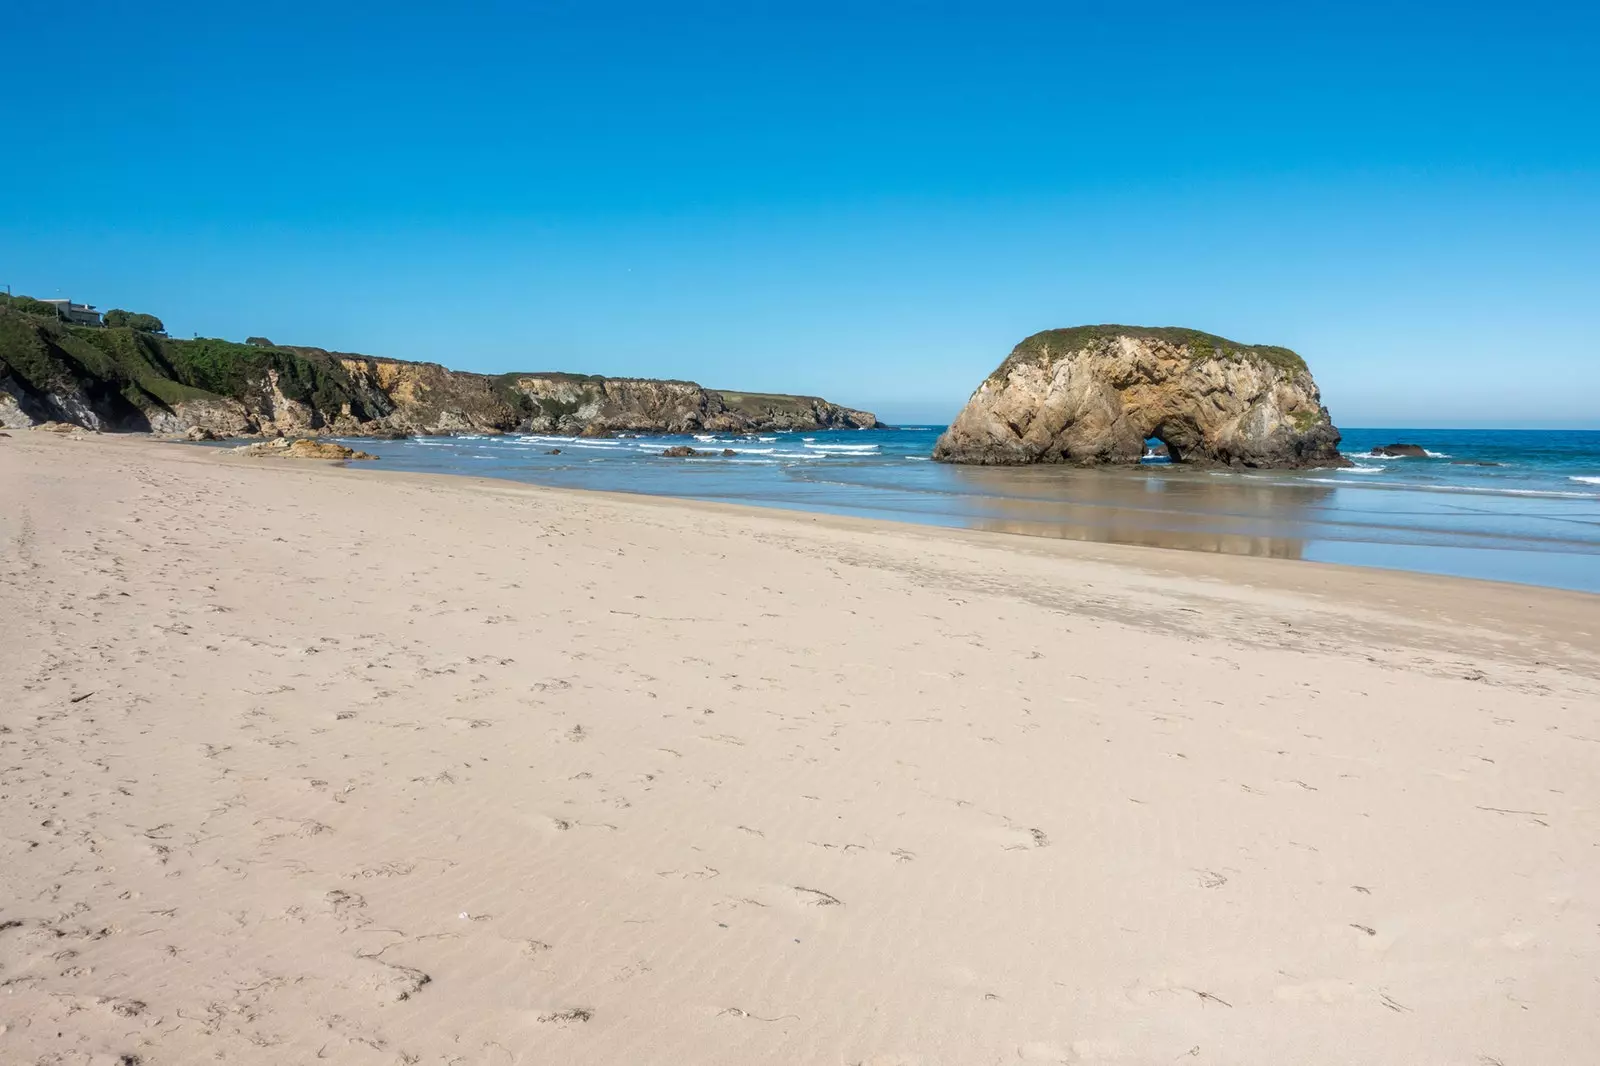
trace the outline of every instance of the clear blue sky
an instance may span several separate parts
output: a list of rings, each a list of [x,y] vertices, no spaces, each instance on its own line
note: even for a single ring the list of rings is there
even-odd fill
[[[1337,422],[1347,425],[1600,425],[1600,19],[1594,3],[950,4],[460,4],[135,4],[22,2],[9,8],[0,86],[10,115],[0,182],[0,281],[19,291],[157,313],[177,335],[248,336],[415,359],[475,370],[548,369],[693,378],[711,386],[818,393],[904,421],[946,419],[1019,338],[1040,329],[1095,321],[1182,325],[1299,350],[1310,360]]]

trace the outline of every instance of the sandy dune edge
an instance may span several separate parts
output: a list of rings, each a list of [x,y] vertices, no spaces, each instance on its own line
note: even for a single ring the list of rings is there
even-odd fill
[[[468,1063],[1562,1063],[1587,1061],[1600,1038],[1600,600],[1576,594],[1295,564],[1048,542],[318,466],[252,463],[143,441],[34,436],[0,439],[0,1062]]]

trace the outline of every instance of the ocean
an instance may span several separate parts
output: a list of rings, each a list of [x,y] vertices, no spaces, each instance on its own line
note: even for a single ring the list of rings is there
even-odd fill
[[[432,437],[395,441],[346,441],[380,456],[385,469],[497,477],[546,485],[741,503],[1028,535],[1350,564],[1600,592],[1600,431],[1423,430],[1396,428],[1345,430],[1343,447],[1354,467],[1303,471],[1198,470],[1151,460],[1135,468],[1087,470],[1061,467],[981,468],[937,464],[927,458],[942,426],[876,430],[592,439],[528,435]],[[1418,458],[1377,457],[1372,448],[1395,442],[1420,444],[1429,454]],[[718,454],[686,459],[663,458],[663,448],[686,443]]]

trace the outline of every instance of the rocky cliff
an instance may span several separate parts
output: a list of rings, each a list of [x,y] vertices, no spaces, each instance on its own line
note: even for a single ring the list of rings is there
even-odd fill
[[[179,340],[131,330],[76,327],[10,309],[0,309],[0,426],[25,426],[56,420],[96,429],[182,434],[194,427],[219,437],[290,434],[377,435],[525,431],[596,435],[621,431],[666,433],[875,427],[875,416],[814,397],[719,392],[691,382],[612,378],[558,373],[485,375],[414,363],[300,347],[239,344],[211,339]]]
[[[1193,330],[1105,325],[1046,331],[1025,339],[982,384],[935,446],[934,458],[947,462],[996,465],[1043,463],[1099,464],[1138,463],[1150,438],[1165,444],[1174,463],[1256,467],[1300,467],[1344,464],[1336,448],[1340,440],[1304,360],[1286,348],[1242,344]]]

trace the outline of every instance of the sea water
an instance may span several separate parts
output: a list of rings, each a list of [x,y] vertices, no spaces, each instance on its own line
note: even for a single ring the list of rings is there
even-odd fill
[[[928,458],[942,426],[889,429],[580,439],[530,434],[347,441],[380,456],[385,469],[498,477],[547,485],[724,501],[1032,535],[1394,568],[1600,592],[1600,431],[1346,429],[1342,448],[1354,466],[1300,471],[1205,470],[1153,461],[1127,469],[1080,469],[1057,466],[982,468],[934,463]],[[1373,448],[1399,442],[1421,445],[1428,457],[1392,458],[1374,455]],[[685,443],[713,454],[685,459],[662,458],[664,448]]]

